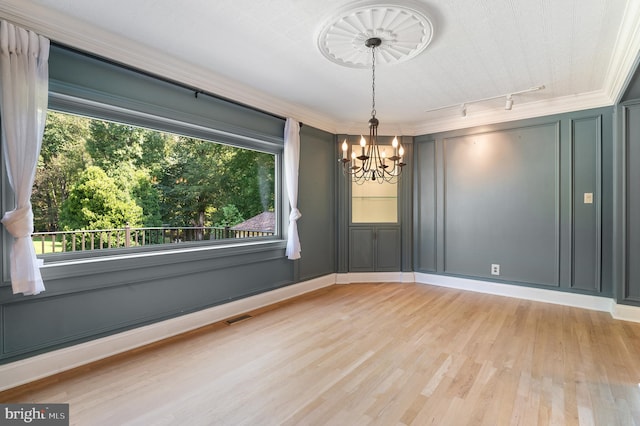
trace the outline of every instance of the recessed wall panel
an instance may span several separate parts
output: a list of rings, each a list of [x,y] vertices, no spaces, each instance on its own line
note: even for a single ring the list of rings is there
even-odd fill
[[[627,107],[625,120],[626,124],[625,134],[626,144],[626,198],[627,202],[626,219],[626,249],[625,262],[626,266],[624,296],[626,300],[640,301],[640,257],[640,167],[636,166],[640,164],[640,104]]]
[[[301,131],[300,164],[300,170],[312,170],[312,173],[299,173],[298,207],[303,216],[297,222],[302,251],[299,263],[299,277],[301,281],[335,272],[336,217],[335,208],[335,178],[334,174],[335,154],[333,139],[333,135],[314,129],[309,126],[304,126]]]
[[[600,259],[601,255],[600,221],[600,165],[601,121],[599,116],[572,121],[572,163],[573,167],[572,190],[573,203],[572,208],[573,223],[572,234],[572,274],[571,287],[586,290],[600,290]]]
[[[397,271],[401,260],[401,249],[400,244],[401,240],[399,227],[391,227],[387,228],[383,227],[378,227],[375,232],[376,245],[376,271]]]
[[[444,140],[444,266],[447,273],[530,283],[551,286],[559,286],[559,135],[557,122],[550,124],[449,138]],[[492,264],[500,265],[500,275],[491,275]]]
[[[436,271],[437,267],[436,253],[436,176],[435,141],[429,141],[417,145],[416,154],[416,162],[419,166],[418,170],[417,185],[417,202],[418,208],[417,212],[418,226],[416,232],[418,232],[417,238],[418,250],[416,261],[418,270],[423,271]]]
[[[350,239],[349,250],[349,271],[354,272],[373,271],[375,267],[374,238],[374,227],[365,227],[363,228],[351,228],[349,234]]]
[[[246,256],[247,261],[232,267],[213,270],[202,270],[207,261],[190,262],[186,265],[173,266],[182,272],[162,278],[144,280],[145,275],[151,276],[151,271],[139,270],[131,272],[131,283],[76,292],[54,297],[26,299],[22,302],[3,305],[2,331],[4,346],[0,359],[6,358],[79,340],[93,338],[220,304],[282,286],[292,281],[290,263],[285,257],[261,262],[249,262],[250,256]],[[50,291],[64,284],[48,281]],[[85,281],[88,277],[67,280]],[[265,276],[270,278],[266,285]]]

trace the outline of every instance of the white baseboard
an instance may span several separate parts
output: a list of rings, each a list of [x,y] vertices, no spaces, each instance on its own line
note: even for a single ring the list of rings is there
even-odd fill
[[[337,274],[336,284],[366,283],[379,282],[398,282],[402,283],[415,282],[414,273],[412,272],[362,272],[360,273],[345,273]]]
[[[336,284],[336,274],[329,275],[277,289],[189,314],[133,329],[124,332],[35,356],[0,366],[0,391],[9,389],[99,360],[189,331],[306,293]]]
[[[619,320],[627,321],[636,322],[640,323],[640,307],[627,305],[615,304],[611,313],[612,317]]]
[[[552,290],[505,284],[433,274],[415,273],[416,278],[416,282],[421,283],[464,290],[542,302],[606,312],[612,312],[614,301],[610,298],[557,291]]]
[[[608,312],[614,319],[640,323],[640,307],[627,305],[616,304],[613,298],[564,292],[560,291],[484,281],[441,275],[412,272],[373,272],[371,273],[344,273],[336,275],[336,284],[347,284],[365,282],[398,282],[403,283],[412,282],[503,296],[556,304],[604,312]]]
[[[415,279],[417,283],[426,284],[510,297],[574,307],[610,313],[613,319],[640,323],[640,307],[627,305],[617,304],[614,299],[605,297],[563,292],[554,290],[534,288],[514,285],[497,283],[440,275],[420,273],[415,273]]]

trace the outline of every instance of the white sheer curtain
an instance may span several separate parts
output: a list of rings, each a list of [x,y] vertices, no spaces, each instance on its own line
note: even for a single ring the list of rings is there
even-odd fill
[[[293,260],[300,258],[301,247],[297,227],[297,220],[302,216],[300,212],[297,208],[298,190],[298,180],[300,143],[299,130],[301,125],[295,120],[288,117],[285,124],[284,141],[284,158],[285,180],[291,210],[289,218],[288,238],[287,242],[286,251],[287,258]]]
[[[43,291],[44,287],[31,238],[33,230],[33,214],[30,199],[45,125],[48,97],[48,72],[49,40],[32,32],[15,26],[3,20],[0,24],[0,108],[2,128],[2,146],[10,184],[15,194],[15,209],[6,212],[1,221],[14,239],[11,251],[11,278],[13,293],[22,293],[26,295],[34,295]]]

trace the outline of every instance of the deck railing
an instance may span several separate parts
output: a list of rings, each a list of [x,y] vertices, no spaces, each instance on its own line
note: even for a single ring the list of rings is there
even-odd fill
[[[129,247],[146,246],[160,244],[172,244],[195,241],[250,238],[275,235],[272,231],[258,230],[235,230],[228,227],[152,227],[134,228],[126,226],[123,228],[113,229],[46,232],[36,232],[32,234],[35,249],[37,254],[43,254],[95,250],[122,247]]]

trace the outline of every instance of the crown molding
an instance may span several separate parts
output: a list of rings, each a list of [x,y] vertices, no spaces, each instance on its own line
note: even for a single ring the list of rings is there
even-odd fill
[[[41,6],[21,0],[5,0],[0,3],[0,16],[58,42],[180,83],[250,107],[283,117],[290,117],[311,126],[330,133],[359,134],[366,129],[366,123],[340,122],[314,110],[279,99],[208,70],[172,59],[150,47],[132,42],[121,36],[110,33]],[[601,91],[523,104],[519,103],[510,111],[499,109],[470,113],[464,119],[455,112],[449,117],[438,117],[430,118],[428,112],[421,122],[381,123],[379,130],[380,134],[413,136],[512,121],[613,105],[619,102],[640,59],[640,2],[628,1],[605,82]]]
[[[625,10],[620,28],[615,44],[615,50],[612,56],[605,81],[603,85],[604,90],[609,95],[612,104],[618,103],[622,98],[631,78],[640,61],[640,18],[640,2],[634,1],[627,1]]]
[[[285,118],[290,117],[316,128],[333,133],[337,132],[333,120],[307,108],[287,102],[201,67],[176,60],[149,47],[134,42],[121,36],[108,32],[35,4],[18,0],[5,0],[0,5],[0,17],[35,32],[61,44],[93,54],[179,83],[235,102]]]

